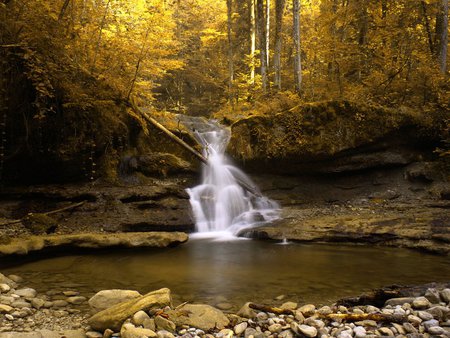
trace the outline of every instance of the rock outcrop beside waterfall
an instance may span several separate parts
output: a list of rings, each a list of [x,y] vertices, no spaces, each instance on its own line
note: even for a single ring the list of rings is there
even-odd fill
[[[437,125],[441,119],[434,119],[432,113],[428,116],[418,114],[406,109],[392,109],[364,104],[359,104],[346,101],[331,101],[318,103],[304,104],[283,111],[262,115],[257,114],[236,120],[231,126],[232,136],[228,150],[231,155],[245,164],[245,166],[256,170],[281,174],[296,174],[308,172],[335,173],[362,170],[380,167],[404,165],[422,159],[424,151],[432,151],[439,140],[443,126]]]

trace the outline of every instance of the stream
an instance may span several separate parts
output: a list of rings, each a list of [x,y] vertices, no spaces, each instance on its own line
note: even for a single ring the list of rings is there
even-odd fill
[[[169,249],[121,250],[52,257],[22,263],[13,267],[5,267],[0,270],[5,274],[17,274],[25,278],[25,285],[35,288],[39,291],[74,289],[89,297],[101,289],[121,288],[138,290],[142,293],[164,287],[171,288],[175,305],[184,301],[202,302],[214,305],[223,302],[229,303],[235,311],[247,301],[279,305],[282,301],[273,301],[276,296],[285,295],[287,299],[304,303],[326,304],[346,296],[357,295],[369,290],[393,284],[402,285],[435,282],[448,282],[450,278],[450,262],[448,257],[431,255],[405,249],[378,247],[292,243],[286,244],[245,239],[235,240],[191,239],[188,243]]]

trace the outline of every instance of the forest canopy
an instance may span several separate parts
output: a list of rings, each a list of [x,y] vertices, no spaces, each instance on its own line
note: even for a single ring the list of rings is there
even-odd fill
[[[24,115],[26,127],[10,127],[8,134],[28,141],[42,133],[43,128],[58,126],[57,114],[87,120],[84,135],[98,133],[92,125],[108,119],[111,131],[102,130],[90,146],[83,140],[76,144],[87,152],[98,152],[98,143],[117,144],[121,128],[125,130],[124,104],[133,96],[139,100],[140,105],[156,110],[206,116],[223,108],[233,111],[254,108],[255,104],[271,100],[275,97],[286,105],[329,100],[342,100],[394,107],[408,107],[422,114],[439,111],[447,125],[450,94],[448,63],[448,0],[226,0],[0,0],[0,57],[2,126],[5,130],[13,104],[15,113]],[[16,112],[20,101],[28,101],[29,105],[21,112]],[[4,139],[2,153],[7,146]]]

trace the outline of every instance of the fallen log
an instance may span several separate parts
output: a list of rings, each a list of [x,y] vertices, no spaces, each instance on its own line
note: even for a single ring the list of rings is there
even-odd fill
[[[85,201],[84,201],[74,204],[61,208],[42,213],[29,213],[24,217],[23,218],[9,221],[8,222],[0,223],[0,226],[10,225],[20,223],[27,217],[33,214],[35,214],[46,215],[46,216],[64,211],[73,209],[82,205],[87,202]]]
[[[161,131],[172,140],[177,143],[181,146],[186,150],[199,159],[203,163],[207,164],[207,159],[201,154],[181,139],[150,116],[142,111],[138,107],[132,98],[130,98],[129,103],[130,108],[137,114],[145,119],[149,123]]]
[[[319,317],[324,319],[333,320],[338,320],[348,322],[353,322],[367,320],[372,320],[378,322],[401,323],[407,321],[407,317],[400,315],[390,315],[381,313],[359,314],[336,314],[332,313],[334,314],[320,315]]]
[[[274,307],[266,305],[253,303],[249,303],[249,305],[248,305],[251,309],[258,310],[260,311],[273,313],[278,315],[283,314],[289,315],[293,314],[293,311],[291,310]]]
[[[208,161],[206,157],[201,154],[196,150],[169,130],[166,128],[153,118],[141,110],[136,104],[132,96],[128,102],[127,102],[129,107],[139,116],[152,125],[161,131],[172,140],[181,146],[189,152],[206,165],[208,165]],[[261,196],[261,194],[256,187],[252,186],[236,177],[235,178],[239,185],[246,190],[259,197]]]

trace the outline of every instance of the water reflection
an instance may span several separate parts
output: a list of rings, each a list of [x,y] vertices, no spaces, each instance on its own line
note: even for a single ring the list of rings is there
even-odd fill
[[[87,293],[109,288],[128,288],[145,292],[163,287],[169,287],[175,295],[176,302],[186,300],[213,303],[217,296],[225,296],[238,307],[246,301],[272,302],[274,297],[283,294],[295,301],[327,303],[340,297],[358,294],[371,289],[393,284],[411,284],[450,280],[450,262],[446,257],[432,256],[404,249],[350,246],[289,244],[285,245],[248,240],[243,241],[217,242],[205,239],[195,239],[182,246],[162,250],[116,251],[106,254],[69,256],[46,259],[12,268],[1,269],[4,274],[14,273],[25,277],[28,285],[42,291],[67,288],[71,285],[78,285]]]

